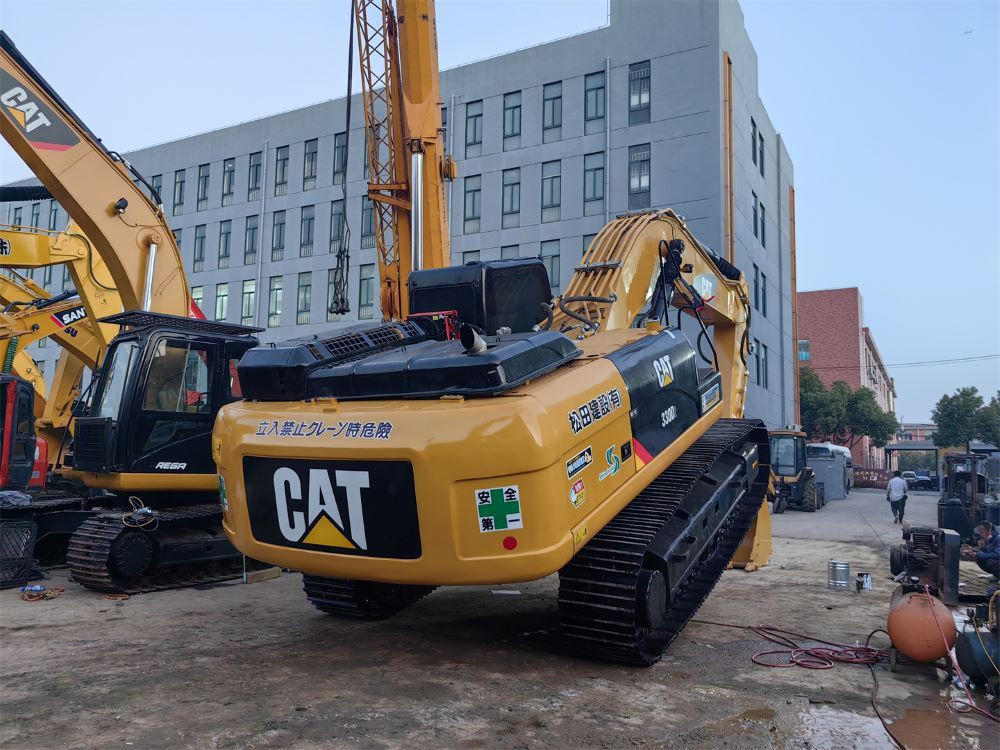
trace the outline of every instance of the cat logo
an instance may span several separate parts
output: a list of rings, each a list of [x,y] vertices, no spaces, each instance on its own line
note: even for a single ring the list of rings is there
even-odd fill
[[[305,511],[294,509],[289,501],[299,503],[304,499],[299,475],[293,469],[282,467],[274,472],[273,483],[278,522],[282,536],[289,541],[328,547],[366,550],[368,546],[363,509],[362,490],[371,487],[368,471],[354,471],[338,470],[334,471],[336,486],[346,494],[349,525],[345,525],[340,511],[329,471],[322,469],[310,469],[308,473],[308,502]]]
[[[79,139],[67,124],[43,102],[33,100],[25,86],[4,70],[0,74],[0,101],[6,114],[25,134],[34,147],[47,150],[64,151],[79,143]]]
[[[666,387],[672,383],[674,379],[673,370],[669,355],[664,355],[653,361],[653,367],[658,381],[661,388]]]

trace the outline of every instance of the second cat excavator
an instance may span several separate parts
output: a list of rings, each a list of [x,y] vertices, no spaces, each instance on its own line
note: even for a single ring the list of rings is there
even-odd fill
[[[177,243],[165,220],[158,194],[120,154],[108,150],[24,57],[7,35],[0,31],[0,133],[75,222],[89,272],[74,280],[93,324],[96,316],[116,312],[99,325],[127,328],[111,342],[96,375],[93,395],[75,422],[73,465],[79,479],[93,492],[82,498],[67,557],[74,580],[93,589],[132,593],[233,577],[242,567],[242,558],[221,532],[216,475],[211,461],[210,438],[213,414],[223,402],[240,397],[233,364],[256,342],[253,329],[188,318],[193,306]],[[105,287],[120,301],[113,310],[99,310],[85,288],[99,262],[106,267]],[[22,236],[4,265],[46,265],[55,243],[42,238],[20,258],[13,253],[31,238]]]

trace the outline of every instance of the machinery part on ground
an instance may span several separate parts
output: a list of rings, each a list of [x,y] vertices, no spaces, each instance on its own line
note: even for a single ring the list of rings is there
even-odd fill
[[[955,643],[956,629],[951,612],[941,600],[929,594],[919,591],[904,592],[900,587],[893,596],[887,621],[887,628],[894,647],[910,659],[919,662],[931,662],[944,657]],[[945,641],[941,641],[943,632]]]
[[[959,633],[954,645],[956,659],[960,667],[973,683],[980,687],[990,686],[992,694],[997,695],[1000,684],[1000,641],[996,632],[981,628],[977,626]]]
[[[120,512],[106,512],[95,515],[82,523],[70,539],[67,560],[73,579],[89,589],[113,593],[137,594],[232,579],[242,575],[243,561],[218,528],[222,510],[215,503],[156,511],[158,525],[152,529],[126,526]]]
[[[926,586],[947,605],[958,605],[960,596],[959,580],[960,538],[954,531],[920,526],[913,526],[906,522],[903,528],[903,542],[890,548],[890,570],[893,576],[902,576],[905,590],[922,590]]]
[[[959,454],[951,453],[945,455],[943,463],[944,474],[941,497],[938,504],[938,527],[951,528],[958,532],[964,542],[972,544],[976,543],[975,527],[984,520],[1000,527],[1000,502],[995,495],[989,495],[990,482],[985,469],[987,457],[979,454]]]
[[[431,586],[401,585],[303,575],[303,588],[309,601],[318,609],[328,614],[370,620],[386,619],[404,609],[432,592],[437,587]]]
[[[0,522],[0,589],[19,586],[38,577],[34,570],[34,550],[37,528],[32,521],[5,521]]]
[[[743,420],[720,420],[592,539],[560,572],[559,606],[562,631],[570,647],[576,652],[604,659],[645,666],[655,663],[709,594],[761,508],[767,485],[767,474],[758,467],[757,455],[766,450],[766,432],[758,422]]]

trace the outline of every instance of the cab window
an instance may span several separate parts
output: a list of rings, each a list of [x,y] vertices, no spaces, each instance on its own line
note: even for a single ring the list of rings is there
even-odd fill
[[[166,412],[203,414],[210,412],[211,375],[209,352],[205,348],[186,343],[161,340],[157,344],[152,358],[143,400],[143,409],[148,410]]]

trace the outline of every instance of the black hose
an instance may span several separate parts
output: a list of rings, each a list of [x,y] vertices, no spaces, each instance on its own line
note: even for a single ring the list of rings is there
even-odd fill
[[[536,324],[534,330],[539,331],[546,331],[550,330],[553,323],[553,305],[548,303],[542,302],[540,305],[541,309],[546,318],[544,325]]]
[[[570,310],[565,306],[567,303],[588,302],[611,304],[617,300],[617,296],[613,294],[608,297],[600,297],[588,295],[580,295],[560,298],[557,302],[559,309],[566,315],[584,324],[584,331],[593,331],[597,329],[599,324],[581,315]]]

